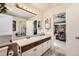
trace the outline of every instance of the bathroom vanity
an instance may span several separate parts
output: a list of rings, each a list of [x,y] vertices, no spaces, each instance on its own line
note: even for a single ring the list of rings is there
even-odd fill
[[[1,48],[0,49],[1,53],[5,53],[3,52],[7,53],[3,55],[10,56],[39,56],[44,55],[45,52],[51,48],[51,36],[49,35],[44,35],[40,34],[42,35],[38,34],[40,35],[37,34],[36,23],[38,22],[33,23],[33,21],[29,23],[29,22],[27,23],[31,26],[29,27],[26,23],[26,19],[22,18],[14,17],[16,16],[11,16],[3,14],[0,14],[0,20],[1,18],[0,23],[1,23],[0,26],[1,30],[0,28],[0,46]],[[25,36],[29,35],[31,37],[28,38]],[[8,48],[5,48],[5,52],[3,48],[6,47]],[[32,34],[32,36],[30,35],[28,34]],[[31,29],[30,31],[28,30]]]
[[[19,53],[23,56],[40,56],[44,54],[45,52],[51,48],[51,42],[50,44],[51,40],[51,37],[47,35],[43,36],[38,36],[32,37],[28,39],[24,38],[26,39],[22,39],[14,41],[14,43],[17,43],[19,47],[19,50],[17,51],[21,51],[17,53]]]

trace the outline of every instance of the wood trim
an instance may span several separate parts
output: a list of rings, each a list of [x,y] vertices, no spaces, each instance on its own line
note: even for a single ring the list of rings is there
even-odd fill
[[[51,39],[51,37],[47,37],[49,38],[45,38],[43,39],[32,43],[21,47],[21,51],[22,53],[26,51],[35,47]]]

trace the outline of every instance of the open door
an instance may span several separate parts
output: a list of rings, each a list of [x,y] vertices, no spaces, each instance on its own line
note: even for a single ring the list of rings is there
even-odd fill
[[[74,56],[79,56],[79,4],[72,4],[67,10],[67,40],[66,44],[67,46],[67,55],[68,55],[71,56],[69,55]]]

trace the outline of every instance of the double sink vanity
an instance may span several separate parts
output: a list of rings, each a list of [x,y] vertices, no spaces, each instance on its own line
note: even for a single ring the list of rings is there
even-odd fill
[[[51,40],[51,36],[47,35],[42,35],[44,36],[38,36],[30,37],[29,39],[25,38],[23,39],[15,40],[11,43],[14,43],[8,46],[9,48],[8,47],[8,51],[7,55],[20,56],[20,55],[23,56],[39,56],[44,55],[45,52],[51,48],[51,42],[50,44]]]

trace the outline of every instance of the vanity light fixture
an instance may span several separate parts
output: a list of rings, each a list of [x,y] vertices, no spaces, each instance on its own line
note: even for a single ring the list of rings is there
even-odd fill
[[[22,4],[16,4],[16,7],[28,12],[33,14],[36,15],[38,14],[30,8],[28,8]]]

